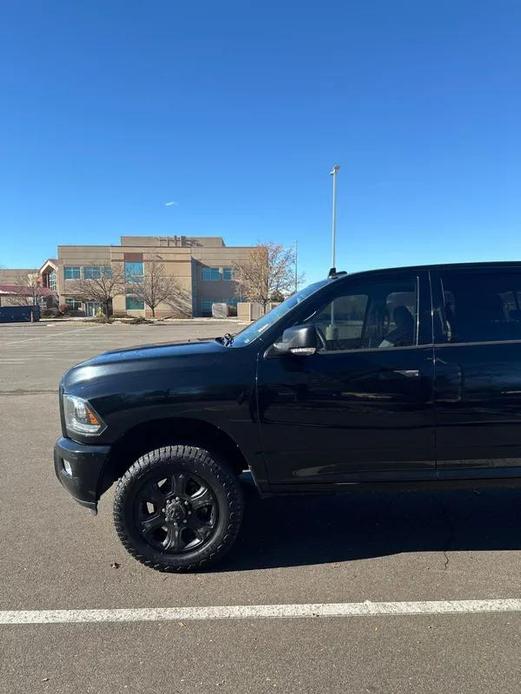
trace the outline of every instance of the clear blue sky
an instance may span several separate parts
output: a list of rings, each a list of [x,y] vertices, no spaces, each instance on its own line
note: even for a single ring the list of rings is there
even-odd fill
[[[55,254],[57,243],[117,243],[120,234],[222,235],[228,244],[247,245],[262,240],[299,241],[302,267],[310,281],[324,275],[329,265],[330,201],[329,167],[337,160],[342,166],[338,181],[338,266],[349,270],[417,262],[521,258],[521,3],[517,0],[346,0],[314,2],[201,0],[197,2],[114,0],[65,1],[7,0],[2,6],[0,33],[0,266],[33,266]]]

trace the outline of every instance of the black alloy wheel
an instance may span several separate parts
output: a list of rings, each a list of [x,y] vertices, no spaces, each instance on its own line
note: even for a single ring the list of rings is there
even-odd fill
[[[243,512],[243,498],[239,481],[230,468],[218,460],[206,450],[191,446],[178,445],[157,449],[141,457],[132,465],[118,482],[114,503],[114,521],[119,537],[129,553],[144,564],[161,571],[195,571],[216,562],[230,549],[239,531]]]
[[[218,512],[217,500],[210,486],[195,474],[183,471],[176,471],[164,478],[160,470],[152,478],[145,482],[136,495],[135,506],[135,522],[137,530],[148,543],[157,550],[172,554],[186,552],[201,546],[210,540],[217,526]]]

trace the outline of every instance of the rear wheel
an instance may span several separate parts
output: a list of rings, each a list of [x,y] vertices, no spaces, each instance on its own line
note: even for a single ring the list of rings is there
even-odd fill
[[[206,450],[191,446],[178,445],[161,448],[145,454],[132,465],[118,482],[114,503],[114,522],[119,537],[128,552],[143,564],[161,571],[195,571],[206,567],[222,558],[230,549],[238,534],[243,515],[243,499],[241,487],[233,472]]]

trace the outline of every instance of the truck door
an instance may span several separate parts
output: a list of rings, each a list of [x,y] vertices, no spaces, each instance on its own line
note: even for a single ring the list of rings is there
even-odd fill
[[[261,356],[258,373],[259,413],[262,443],[270,482],[274,484],[325,484],[365,480],[430,479],[435,477],[433,389],[433,359],[430,293],[427,273],[391,271],[357,276],[336,282],[333,295],[328,298],[317,298],[316,303],[297,323],[313,323],[319,335],[321,346],[313,356]]]

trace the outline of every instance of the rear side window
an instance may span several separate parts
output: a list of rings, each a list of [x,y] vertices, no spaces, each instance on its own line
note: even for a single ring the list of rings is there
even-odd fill
[[[442,300],[442,341],[453,343],[484,342],[490,341],[521,340],[521,272],[508,270],[504,272],[476,271],[449,271],[440,273]]]

